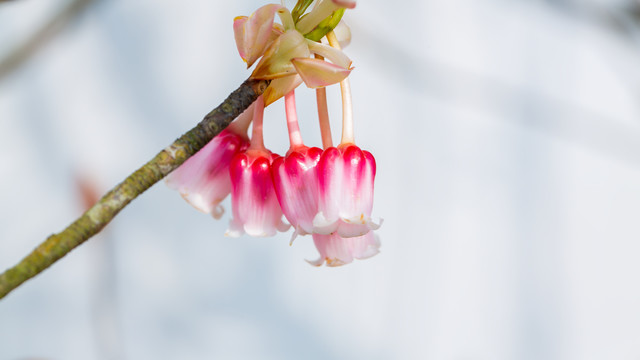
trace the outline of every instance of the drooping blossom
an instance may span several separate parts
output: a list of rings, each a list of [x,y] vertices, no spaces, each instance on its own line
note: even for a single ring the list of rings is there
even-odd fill
[[[372,231],[362,236],[346,238],[341,237],[336,233],[329,235],[313,234],[313,241],[320,255],[319,259],[314,261],[308,261],[311,265],[319,266],[326,262],[326,265],[332,267],[339,266],[351,263],[355,259],[364,259],[369,258],[379,253],[380,242],[377,236]]]
[[[221,214],[219,203],[230,191],[232,199],[232,217],[226,235],[235,237],[244,234],[255,236],[271,236],[290,227],[282,221],[284,215],[294,228],[293,237],[311,234],[321,257],[313,265],[338,266],[379,253],[380,243],[374,231],[380,226],[372,220],[373,194],[376,165],[373,155],[355,145],[350,87],[348,77],[352,69],[351,61],[340,48],[350,41],[350,31],[340,20],[345,9],[355,7],[355,1],[345,0],[300,0],[292,12],[277,3],[263,6],[247,17],[239,17],[234,20],[234,33],[238,51],[248,67],[255,66],[250,78],[270,80],[270,84],[254,105],[251,142],[247,145],[246,128],[251,118],[243,128],[234,125],[220,134],[185,166],[171,176],[167,183],[181,190],[187,201],[218,218]],[[296,112],[294,91],[302,82],[316,91],[323,149],[306,146],[302,141]],[[284,158],[265,149],[262,136],[264,106],[284,96],[290,147]],[[325,87],[340,82],[343,116],[341,142],[334,148],[329,123]],[[282,24],[273,22],[277,14]],[[213,166],[209,160],[221,163]],[[239,136],[243,141],[233,142]],[[226,173],[227,184],[222,180]],[[307,12],[311,3],[316,4]],[[322,42],[325,35],[328,43]]]
[[[288,153],[286,157],[282,157],[275,160],[272,167],[272,171],[278,199],[285,216],[295,229],[293,237],[313,233],[313,220],[317,213],[318,207],[318,187],[317,166],[322,150],[316,147],[301,147]]]
[[[319,102],[318,111],[320,119],[323,143],[325,149],[317,165],[318,179],[318,211],[313,221],[313,235],[314,243],[321,257],[311,264],[318,266],[325,262],[329,266],[338,266],[352,262],[354,258],[363,259],[376,255],[379,251],[380,243],[374,232],[379,226],[370,219],[373,203],[373,187],[376,170],[376,163],[372,154],[359,148],[355,144],[353,128],[353,116],[349,80],[346,78],[340,82],[343,108],[343,127],[341,143],[338,147],[332,147],[326,104],[320,104],[320,100],[327,101],[323,93],[317,92]],[[334,33],[328,33],[327,38],[332,47],[341,48]]]
[[[272,174],[278,200],[285,216],[294,228],[293,240],[298,235],[305,235],[313,232],[313,220],[318,210],[318,182],[317,165],[322,153],[320,148],[304,146],[300,133],[295,106],[294,90],[284,97],[290,141],[290,149],[285,156],[274,160],[272,167]]]
[[[364,151],[354,145],[344,145],[342,146],[329,148],[324,151],[318,163],[318,212],[313,221],[313,232],[327,235],[335,232],[342,237],[350,237],[361,236],[380,227],[371,220],[371,213],[373,205],[373,195],[376,166],[374,157],[368,151]]]
[[[326,148],[318,164],[319,197],[318,204],[318,212],[313,221],[314,233],[328,235],[335,232],[342,237],[352,237],[365,235],[371,230],[377,229],[380,225],[373,222],[371,216],[373,201],[374,182],[376,171],[376,164],[373,156],[370,152],[362,150],[355,145],[352,107],[349,81],[348,77],[340,82],[343,107],[343,124],[341,144],[337,147]],[[330,33],[327,37],[331,46],[339,48],[339,43],[334,34]]]
[[[262,136],[262,128],[264,104],[261,95],[255,103],[251,144],[245,152],[235,155],[231,162],[229,175],[231,179],[232,209],[233,217],[230,222],[226,235],[232,237],[238,237],[245,233],[252,236],[266,237],[275,235],[277,231],[285,231],[290,227],[282,221],[283,214],[278,202],[271,174],[271,163],[279,156],[272,153],[264,147]]]
[[[168,186],[178,191],[186,201],[200,211],[209,214],[218,219],[223,215],[224,209],[220,204],[231,191],[231,181],[229,177],[229,166],[233,157],[237,154],[247,149],[249,145],[247,130],[253,116],[253,105],[244,112],[230,125],[178,168],[168,175],[165,181]]]

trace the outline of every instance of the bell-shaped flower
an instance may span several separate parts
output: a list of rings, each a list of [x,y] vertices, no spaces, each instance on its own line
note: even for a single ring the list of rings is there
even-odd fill
[[[365,235],[371,230],[377,229],[380,225],[374,223],[371,218],[373,203],[374,180],[376,169],[375,159],[371,153],[351,144],[345,144],[337,148],[333,147],[326,149],[319,160],[318,167],[319,194],[318,211],[313,221],[314,228],[312,232],[327,235],[335,232],[342,237],[353,237]]]
[[[344,265],[350,263],[355,259],[364,259],[369,258],[379,253],[380,241],[373,231],[371,231],[364,235],[355,237],[344,238],[335,233],[330,235],[312,234],[314,243],[320,255],[319,259],[315,261],[308,261],[311,265],[319,266],[326,262],[326,265],[332,267]]]
[[[278,200],[285,216],[295,229],[291,242],[298,235],[305,235],[313,232],[313,220],[318,208],[318,188],[317,165],[322,153],[321,149],[314,147],[310,148],[304,145],[299,127],[295,102],[295,93],[293,90],[285,96],[285,107],[290,144],[290,148],[286,156],[275,159],[272,165],[272,174]]]
[[[272,153],[263,146],[262,128],[264,105],[262,95],[255,101],[251,144],[247,151],[234,156],[229,167],[229,174],[231,179],[232,209],[233,218],[225,235],[237,238],[245,233],[252,236],[273,236],[278,231],[285,231],[290,227],[282,221],[283,214],[277,198],[271,174],[271,163],[279,156]]]
[[[282,221],[283,214],[277,198],[271,175],[271,162],[278,155],[265,153],[257,153],[249,151],[235,155],[231,163],[230,172],[232,187],[232,206],[233,218],[227,231],[226,236],[237,237],[246,234],[253,236],[266,237],[275,235],[277,231],[286,231],[290,227]]]
[[[277,196],[284,214],[295,230],[292,240],[298,235],[305,235],[313,232],[313,220],[318,211],[318,188],[317,165],[323,150],[318,148],[302,146],[289,152],[285,157],[281,157],[275,160],[272,165],[272,173]]]
[[[253,115],[253,106],[244,112],[227,128],[215,137],[199,151],[185,162],[178,168],[168,175],[165,181],[168,186],[178,191],[186,201],[200,211],[210,214],[218,220],[223,214],[225,210],[219,205],[231,191],[231,181],[229,177],[229,166],[233,157],[240,152],[246,150],[249,145],[247,130]]]

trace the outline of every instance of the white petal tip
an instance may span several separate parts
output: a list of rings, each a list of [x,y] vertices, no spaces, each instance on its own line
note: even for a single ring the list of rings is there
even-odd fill
[[[320,258],[318,260],[312,261],[305,259],[306,262],[313,266],[317,267],[321,266],[324,262],[324,259]]]
[[[331,220],[327,219],[322,212],[318,212],[314,218],[312,222],[313,226],[313,233],[324,235],[329,235],[337,230],[339,223],[339,219]]]
[[[237,238],[245,234],[243,227],[238,225],[232,218],[229,223],[229,227],[227,231],[225,232],[224,236],[227,237]]]
[[[293,233],[289,243],[289,246],[293,246],[292,245],[294,241],[298,235],[298,231],[296,228]]]
[[[226,237],[237,238],[243,235],[243,233],[242,232],[227,230],[224,235]]]
[[[223,215],[225,212],[225,208],[218,204],[214,206],[211,212],[212,217],[217,220],[219,220]]]
[[[331,267],[336,267],[345,265],[349,263],[351,262],[345,262],[339,259],[335,258],[336,259],[331,259],[327,258],[326,261],[326,266]]]

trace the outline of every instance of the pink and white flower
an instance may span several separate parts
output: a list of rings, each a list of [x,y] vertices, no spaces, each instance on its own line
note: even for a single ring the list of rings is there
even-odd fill
[[[326,265],[332,267],[344,265],[350,263],[355,259],[364,259],[369,258],[379,253],[380,242],[377,236],[371,231],[364,235],[356,237],[344,238],[335,233],[330,235],[313,234],[314,243],[320,254],[320,258],[315,261],[308,261],[311,265],[319,266],[326,262]]]
[[[232,184],[232,203],[233,217],[226,235],[232,237],[239,237],[245,233],[251,236],[267,237],[275,235],[277,231],[286,231],[290,227],[282,221],[283,213],[278,202],[272,179],[270,166],[273,158],[278,155],[247,152],[236,155],[232,161],[230,168],[230,173]]]
[[[350,86],[348,76],[352,70],[351,61],[340,49],[351,39],[348,27],[338,25],[345,9],[355,7],[355,0],[317,0],[308,12],[311,1],[300,0],[292,13],[282,5],[272,4],[261,7],[249,17],[239,17],[234,20],[234,32],[238,52],[249,68],[255,64],[251,79],[270,79],[270,84],[254,105],[181,167],[168,177],[167,184],[179,190],[185,199],[197,208],[218,218],[222,215],[221,201],[231,192],[232,198],[232,217],[226,235],[236,237],[245,234],[253,236],[272,236],[291,227],[283,221],[283,214],[295,229],[292,240],[297,236],[311,234],[321,257],[313,265],[337,266],[373,256],[379,252],[380,243],[374,232],[379,226],[371,220],[376,163],[372,154],[355,146]],[[303,144],[297,119],[294,91],[303,82],[316,92],[323,150]],[[290,147],[285,158],[265,149],[263,139],[263,114],[265,106],[284,96]],[[324,86],[340,82],[343,117],[342,139],[337,147],[333,147]],[[250,143],[246,133],[251,120],[253,127]],[[282,25],[273,22],[277,13]],[[328,44],[321,41],[325,35]]]
[[[313,220],[318,210],[318,188],[317,165],[322,153],[321,149],[314,147],[303,147],[289,152],[286,157],[281,157],[275,160],[272,165],[272,173],[277,196],[285,216],[295,229],[293,237],[313,233]]]
[[[226,236],[237,237],[245,234],[263,237],[275,235],[277,231],[286,231],[290,227],[282,221],[283,214],[277,198],[271,175],[271,162],[279,156],[270,152],[263,146],[262,129],[264,102],[261,95],[255,103],[251,144],[246,152],[237,154],[231,161],[229,174],[231,179],[232,208],[233,216]]]
[[[215,137],[197,153],[191,157],[177,169],[167,176],[165,181],[168,186],[178,191],[186,201],[200,211],[209,214],[218,219],[223,215],[224,209],[220,204],[231,191],[231,181],[229,177],[229,166],[233,157],[238,153],[247,149],[249,145],[247,130],[253,115],[253,107],[250,107],[233,122],[230,126]]]
[[[313,147],[311,148],[304,145],[299,128],[295,103],[295,95],[293,90],[285,95],[285,106],[290,143],[290,149],[285,157],[281,157],[275,160],[272,165],[272,174],[278,200],[285,216],[295,229],[291,242],[298,235],[305,235],[313,232],[313,220],[318,208],[318,180],[316,167],[322,153],[321,149]]]
[[[319,191],[318,212],[313,221],[313,232],[326,235],[336,232],[340,237],[353,237],[365,235],[371,230],[379,229],[379,224],[375,224],[371,218],[373,203],[374,180],[376,169],[375,159],[372,154],[354,145],[344,145],[337,148],[333,147],[326,149],[323,153],[318,164],[318,175]]]

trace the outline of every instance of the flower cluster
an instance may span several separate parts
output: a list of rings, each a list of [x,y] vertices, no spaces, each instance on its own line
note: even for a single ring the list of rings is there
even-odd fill
[[[227,128],[168,177],[167,185],[178,190],[191,205],[217,219],[224,213],[220,203],[230,193],[232,201],[232,217],[226,236],[236,237],[245,234],[253,236],[272,236],[293,227],[292,242],[298,236],[311,234],[321,257],[311,264],[337,266],[377,254],[380,244],[373,231],[380,227],[371,218],[376,163],[372,154],[355,146],[351,100],[348,76],[352,69],[351,62],[341,49],[350,39],[348,28],[340,20],[346,8],[354,8],[355,2],[343,0],[300,0],[292,12],[280,5],[272,4],[261,7],[249,17],[236,17],[233,25],[238,52],[249,68],[257,62],[252,78],[272,80],[265,93]],[[316,90],[323,149],[306,146],[302,141],[296,113],[295,88],[303,83]],[[263,139],[263,117],[264,107],[284,96],[290,148],[284,157],[265,149]],[[343,106],[343,132],[341,142],[336,148],[332,143],[324,87],[340,82]],[[276,14],[280,17],[282,24],[273,22]],[[252,121],[252,132],[250,140],[247,131]],[[326,37],[328,45],[319,41]]]

